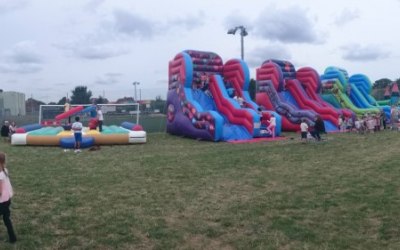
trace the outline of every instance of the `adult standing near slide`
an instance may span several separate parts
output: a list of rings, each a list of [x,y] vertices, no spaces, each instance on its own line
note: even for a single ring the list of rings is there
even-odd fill
[[[97,106],[97,115],[99,130],[99,132],[102,132],[102,127],[104,119],[103,113],[100,106]]]
[[[70,109],[70,105],[68,99],[66,99],[66,101],[64,105],[64,112],[68,112]],[[71,122],[71,118],[69,115],[68,120],[69,125]]]

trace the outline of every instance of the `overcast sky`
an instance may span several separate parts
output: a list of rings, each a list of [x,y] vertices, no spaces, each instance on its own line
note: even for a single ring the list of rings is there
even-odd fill
[[[255,78],[255,69],[269,58],[284,59],[293,62],[296,67],[312,66],[321,74],[327,66],[338,66],[347,69],[350,75],[358,73],[366,74],[373,81],[385,77],[393,80],[400,77],[400,37],[399,33],[400,19],[400,0],[339,0],[333,1],[299,0],[200,0],[148,0],[144,1],[122,0],[0,0],[0,88],[6,91],[19,91],[45,102],[57,101],[79,85],[87,86],[95,97],[102,95],[112,101],[125,96],[134,96],[133,82],[138,80],[142,100],[158,97],[166,98],[168,70],[168,62],[178,53],[186,49],[206,50],[218,53],[225,60],[240,57],[240,35],[227,35],[227,29],[240,25],[247,27],[249,35],[245,37],[245,60],[251,68],[251,76]]]

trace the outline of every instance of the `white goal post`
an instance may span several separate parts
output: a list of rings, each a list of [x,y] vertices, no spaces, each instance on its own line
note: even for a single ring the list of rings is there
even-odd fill
[[[104,116],[119,116],[123,115],[132,118],[136,115],[136,124],[139,124],[140,108],[140,103],[127,103],[125,104],[97,104],[96,106],[100,106]],[[57,115],[64,113],[64,105],[40,105],[39,110],[39,124],[42,124],[42,121],[47,120],[54,120]],[[91,104],[71,104],[70,109],[78,106],[82,106],[86,108],[93,105]],[[70,116],[75,116],[74,114]]]

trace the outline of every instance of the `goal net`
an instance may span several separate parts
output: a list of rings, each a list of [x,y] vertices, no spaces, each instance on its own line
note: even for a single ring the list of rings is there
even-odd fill
[[[82,111],[74,113],[62,119],[57,120],[56,116],[64,113],[64,105],[40,105],[39,114],[39,123],[45,125],[60,125],[65,124],[71,121],[73,122],[75,116],[79,116],[84,124],[89,121],[95,114],[93,114],[94,107],[90,104],[86,104],[80,105],[70,104],[70,111],[79,106],[83,106]],[[114,125],[118,125],[125,121],[133,122],[137,124],[139,123],[140,109],[139,103],[131,103],[127,104],[98,104],[97,106],[101,108],[104,118],[104,124]]]

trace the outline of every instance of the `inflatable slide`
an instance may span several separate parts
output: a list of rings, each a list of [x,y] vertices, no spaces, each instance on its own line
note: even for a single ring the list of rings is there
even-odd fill
[[[353,99],[354,99],[356,103],[360,103],[356,106],[368,108],[378,108],[383,110],[384,111],[387,118],[390,119],[390,106],[386,105],[379,105],[379,104],[376,100],[371,94],[372,89],[372,85],[370,80],[366,75],[362,74],[354,74],[349,78],[348,83],[356,88],[358,91],[357,95],[351,96],[353,101]]]
[[[252,108],[241,107],[238,102],[231,97],[226,88],[225,83],[222,77],[224,67],[222,59],[216,53],[190,50],[186,50],[176,55],[174,59],[169,63],[169,75],[167,104],[168,108],[167,113],[167,132],[173,134],[198,139],[217,141],[246,140],[256,137],[260,137],[260,125],[261,127],[260,115]]]
[[[277,113],[273,111],[269,110],[264,110],[255,102],[251,98],[248,90],[250,82],[250,74],[249,69],[247,65],[243,60],[236,59],[232,59],[227,61],[224,65],[223,76],[226,85],[230,85],[239,96],[243,96],[245,103],[246,107],[257,111],[261,109],[261,115],[264,119],[269,120],[272,114],[273,114],[276,119],[276,126],[275,131],[276,135],[280,135],[282,130],[281,123],[282,123],[281,116]]]
[[[257,71],[257,78],[260,87],[256,102],[260,105],[273,106],[277,112],[283,115],[287,118],[283,122],[284,129],[289,131],[298,130],[298,126],[302,119],[306,119],[311,126],[317,114],[319,114],[324,120],[325,126],[327,131],[333,131],[337,130],[338,117],[340,113],[332,107],[325,105],[325,106],[310,98],[300,82],[296,77],[296,72],[293,65],[290,62],[277,60],[267,60]],[[270,87],[275,86],[276,94]],[[266,81],[271,81],[271,83],[265,82]]]
[[[358,115],[363,115],[367,113],[376,113],[380,112],[379,108],[370,106],[367,105],[365,99],[354,85],[348,83],[349,78],[346,70],[335,67],[328,67],[324,73],[321,77],[321,81],[325,92],[322,96],[324,100],[339,108],[339,107],[343,107],[347,108],[351,110]],[[362,107],[363,102],[366,106]]]

